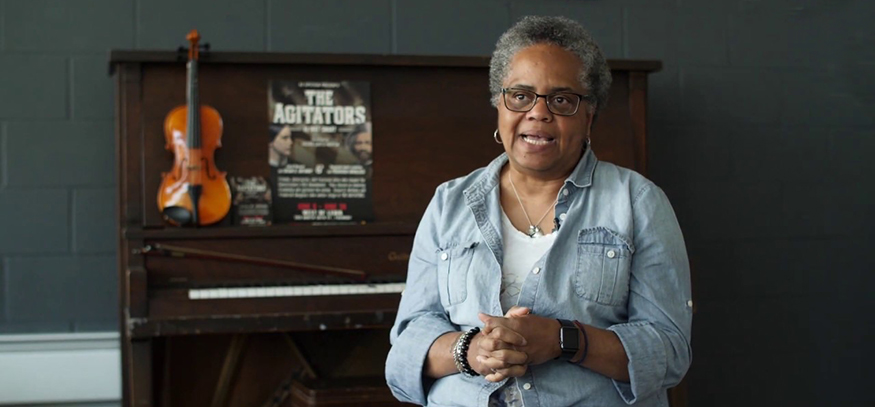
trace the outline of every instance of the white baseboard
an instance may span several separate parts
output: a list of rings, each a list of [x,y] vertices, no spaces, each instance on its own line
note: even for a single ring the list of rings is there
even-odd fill
[[[121,367],[118,332],[98,333],[11,335],[0,335],[0,404],[55,403],[117,401],[121,400]]]

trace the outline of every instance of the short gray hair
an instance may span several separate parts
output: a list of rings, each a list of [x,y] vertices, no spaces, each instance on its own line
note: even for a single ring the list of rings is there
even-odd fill
[[[612,79],[610,69],[600,48],[590,34],[577,22],[565,17],[526,16],[504,33],[498,40],[490,62],[489,84],[493,105],[497,107],[503,83],[507,76],[511,62],[516,53],[522,49],[537,44],[554,44],[576,55],[583,63],[583,70],[580,74],[580,82],[595,98],[596,113],[606,105]]]

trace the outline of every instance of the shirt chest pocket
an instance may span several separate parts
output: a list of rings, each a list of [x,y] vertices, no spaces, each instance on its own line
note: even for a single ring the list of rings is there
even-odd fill
[[[634,252],[634,247],[629,239],[609,229],[600,227],[589,229],[581,230],[578,237],[578,263],[574,278],[575,289],[578,295],[584,299],[607,305],[620,305],[625,304],[628,298],[632,256]]]
[[[438,288],[440,291],[440,297],[442,305],[449,306],[460,303],[467,298],[467,287],[468,273],[471,266],[475,251],[478,242],[468,242],[448,247],[448,248],[437,251]]]

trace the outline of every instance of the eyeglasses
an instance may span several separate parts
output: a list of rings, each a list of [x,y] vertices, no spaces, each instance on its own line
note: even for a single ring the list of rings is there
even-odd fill
[[[527,90],[515,88],[503,88],[501,89],[506,109],[517,112],[527,112],[533,109],[540,97],[545,99],[548,110],[554,114],[564,116],[571,116],[577,113],[581,99],[592,102],[594,96],[567,92],[559,92],[546,95],[543,95]]]

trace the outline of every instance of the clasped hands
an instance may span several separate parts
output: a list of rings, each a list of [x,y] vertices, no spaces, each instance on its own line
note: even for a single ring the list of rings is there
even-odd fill
[[[525,373],[529,365],[536,365],[553,359],[561,353],[558,342],[559,322],[554,319],[533,315],[527,307],[513,307],[502,317],[480,313],[479,318],[484,324],[482,330],[472,340],[468,352],[469,363],[474,370],[485,377],[486,381],[497,382],[509,377],[519,377]]]

